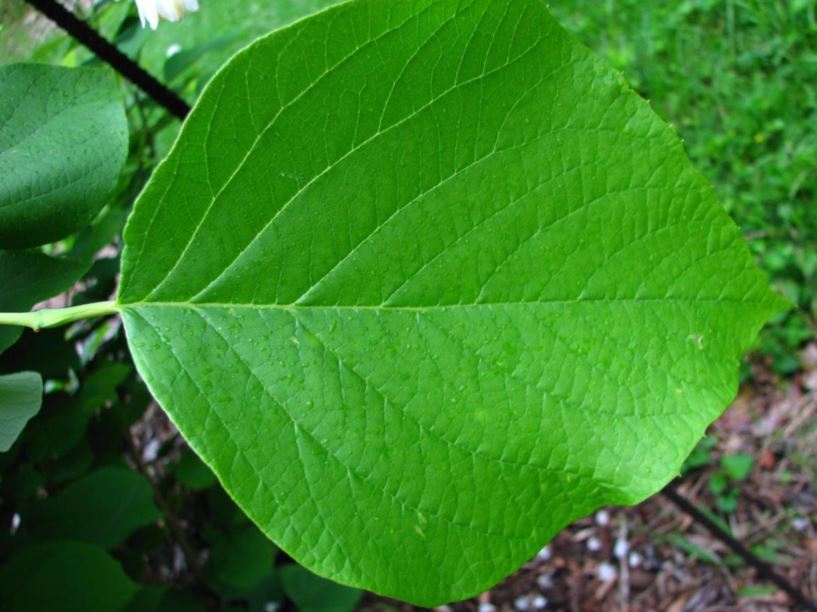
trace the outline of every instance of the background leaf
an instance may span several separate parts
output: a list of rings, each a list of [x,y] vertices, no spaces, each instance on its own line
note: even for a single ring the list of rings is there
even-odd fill
[[[281,578],[285,592],[296,604],[300,612],[351,612],[355,609],[362,596],[362,592],[339,585],[315,575],[301,567],[293,564],[289,564],[281,568]]]
[[[674,132],[605,64],[561,29],[538,0],[385,2],[366,0],[339,6],[262,39],[231,60],[204,93],[173,150],[141,195],[126,230],[120,303],[134,360],[149,387],[193,447],[252,519],[287,553],[316,573],[425,606],[479,593],[530,559],[561,527],[601,505],[639,502],[673,478],[703,432],[735,395],[739,357],[771,314],[783,308],[706,182],[692,169]]]
[[[254,526],[249,525],[227,534],[216,543],[212,550],[207,569],[210,584],[217,588],[227,596],[248,592],[270,575],[273,571],[273,564],[276,550],[273,544]]]
[[[103,467],[85,476],[56,494],[36,504],[28,517],[32,531],[39,536],[54,539],[67,539],[87,542],[108,549],[120,544],[137,529],[155,522],[160,515],[154,504],[150,483],[142,475],[123,467]]]
[[[72,69],[30,64],[19,64],[0,67],[0,169],[0,248],[21,248],[46,244],[65,237],[89,223],[102,208],[116,185],[127,155],[128,129],[118,84],[112,73],[101,69]]]
[[[188,451],[182,455],[175,469],[175,475],[178,481],[193,491],[202,491],[216,484],[216,478],[212,471],[193,453]]]
[[[27,311],[36,304],[70,289],[82,276],[91,264],[86,262],[60,257],[51,257],[35,251],[0,251],[0,276],[3,280],[4,285],[0,295],[0,312],[20,312]],[[20,337],[21,328],[2,326],[0,330],[0,353],[11,345]]]
[[[32,457],[42,461],[58,459],[77,448],[84,439],[88,422],[94,413],[116,400],[117,388],[133,370],[125,363],[106,363],[87,377],[78,393],[74,396],[63,393],[54,393],[46,396],[42,414],[33,422],[30,428],[27,443],[28,452]]]
[[[113,612],[122,608],[136,592],[135,584],[124,574],[119,564],[101,549],[85,543],[55,541],[28,547],[17,553],[0,568],[0,590],[3,594],[3,609],[9,612],[35,612],[81,610],[85,612]]]
[[[0,452],[8,451],[21,433],[26,424],[39,410],[42,402],[43,388],[42,378],[32,371],[0,376]]]

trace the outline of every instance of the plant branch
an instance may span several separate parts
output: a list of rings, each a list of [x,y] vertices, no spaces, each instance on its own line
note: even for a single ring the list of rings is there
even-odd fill
[[[171,114],[180,119],[184,119],[190,111],[189,105],[170,89],[161,83],[140,66],[103,37],[95,30],[55,0],[25,0],[31,5],[48,17],[71,36],[90,50],[100,59],[108,64],[125,78],[130,81]]]
[[[811,612],[817,612],[817,606],[808,597],[785,578],[776,572],[772,566],[758,557],[730,534],[725,531],[714,521],[690,502],[677,491],[677,483],[671,483],[662,491],[662,495],[675,505],[679,509],[705,528],[714,536],[742,558],[745,562],[756,570],[761,578],[772,583],[787,594],[791,598],[797,609],[807,610]]]

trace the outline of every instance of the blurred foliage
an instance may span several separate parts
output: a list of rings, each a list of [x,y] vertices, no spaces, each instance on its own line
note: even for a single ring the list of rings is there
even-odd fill
[[[341,612],[355,607],[361,593],[329,583],[298,568],[257,531],[163,417],[134,371],[117,319],[82,322],[67,329],[26,334],[0,357],[0,375],[28,370],[44,377],[47,392],[41,409],[8,453],[0,453],[0,578],[3,609],[52,610],[56,600],[90,610],[118,609],[129,600],[126,610],[273,610],[280,606]],[[817,0],[551,0],[551,9],[579,38],[608,58],[682,135],[694,163],[706,174],[748,239],[754,256],[796,308],[776,320],[761,336],[758,355],[783,376],[800,368],[796,350],[817,331],[817,91]],[[157,34],[141,28],[130,0],[78,1],[78,10],[122,49],[192,101],[224,59],[255,36],[294,19],[328,0],[251,0],[242,3],[203,1],[202,11],[179,25],[163,24]],[[122,80],[130,126],[130,155],[114,196],[91,226],[44,251],[50,256],[68,256],[88,271],[81,283],[60,297],[60,304],[74,305],[111,298],[116,288],[121,230],[135,196],[174,140],[179,124]],[[99,65],[92,55],[28,9],[22,0],[4,0],[0,8],[0,64],[23,60],[71,66]],[[709,484],[722,512],[728,512],[737,484],[753,469],[751,456],[722,457]],[[715,441],[708,437],[690,458],[685,470],[709,465]],[[677,545],[710,562],[713,554],[679,539]],[[11,594],[30,584],[37,597],[16,601]],[[48,297],[34,292],[28,301]]]

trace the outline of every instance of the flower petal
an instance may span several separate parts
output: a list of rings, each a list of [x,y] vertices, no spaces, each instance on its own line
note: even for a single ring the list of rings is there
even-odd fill
[[[158,28],[159,16],[155,2],[155,0],[136,0],[136,3],[139,14],[141,24],[144,29],[146,21],[154,31]]]

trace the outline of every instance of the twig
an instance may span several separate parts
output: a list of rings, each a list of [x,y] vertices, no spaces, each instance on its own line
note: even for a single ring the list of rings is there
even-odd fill
[[[705,528],[714,536],[740,556],[745,562],[756,570],[761,578],[771,582],[787,594],[799,609],[817,612],[817,605],[808,599],[806,595],[799,590],[786,579],[775,571],[772,566],[758,557],[732,536],[725,531],[704,513],[676,491],[676,483],[671,483],[661,492],[664,496],[683,512]]]
[[[84,21],[80,19],[72,12],[55,0],[25,0],[45,15],[71,36],[90,50],[99,58],[135,85],[171,114],[180,119],[184,119],[190,111],[190,106],[174,92],[161,83],[97,32]]]

